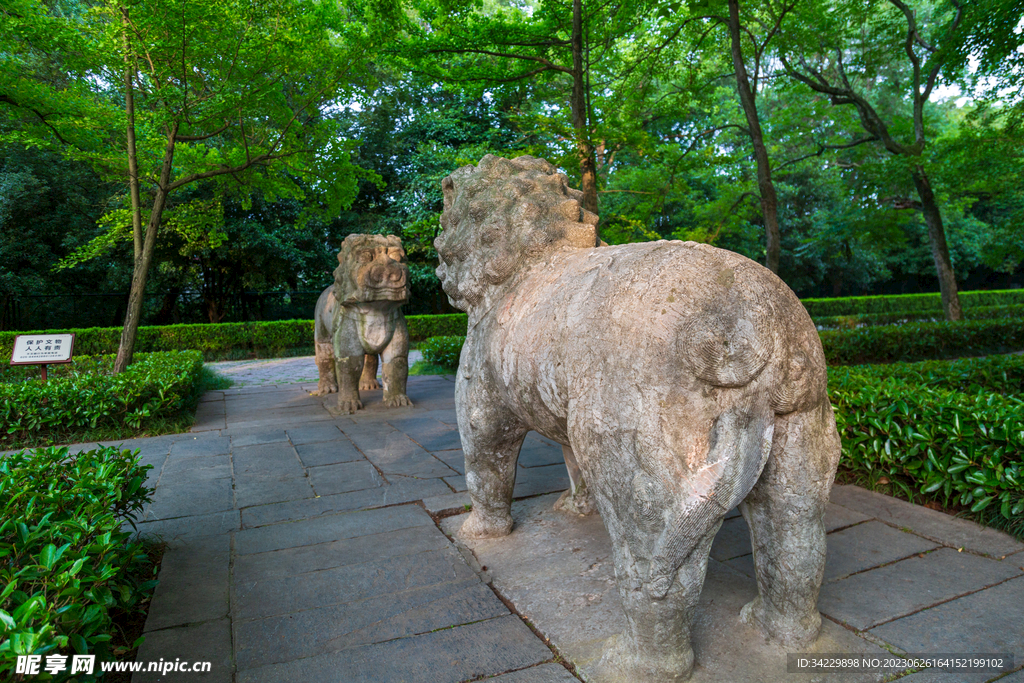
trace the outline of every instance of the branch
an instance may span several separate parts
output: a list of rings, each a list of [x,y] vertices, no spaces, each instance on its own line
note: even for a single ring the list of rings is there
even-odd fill
[[[193,142],[206,140],[215,136],[223,132],[229,128],[229,123],[225,123],[223,126],[207,134],[201,135],[177,135],[175,140],[189,142]]]
[[[53,125],[47,121],[47,115],[32,107],[21,104],[6,94],[0,94],[0,103],[6,103],[20,109],[25,109],[33,113],[39,119],[41,123],[49,129],[62,145],[71,145],[71,143],[63,138]]]
[[[572,75],[572,70],[554,63],[549,60],[540,57],[510,53],[505,53],[480,49],[466,48],[435,48],[427,51],[428,54],[443,53],[451,53],[462,54],[466,53],[483,54],[492,56],[533,61],[546,65],[547,69],[555,70]]]
[[[820,157],[827,150],[847,149],[869,142],[879,141],[881,139],[876,136],[872,136],[856,140],[849,143],[834,145],[818,144],[818,150],[785,162],[773,170],[778,171],[785,167],[815,156]]]
[[[246,170],[251,167],[269,161],[289,157],[309,150],[293,150],[293,151],[276,154],[272,153],[266,153],[252,158],[243,163],[233,167],[229,167],[223,166],[217,169],[192,174],[167,185],[167,192],[169,193],[178,188],[198,180],[229,174],[234,174]]]

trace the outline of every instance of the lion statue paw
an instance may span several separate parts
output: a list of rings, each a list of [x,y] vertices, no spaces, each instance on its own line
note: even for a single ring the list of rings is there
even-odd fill
[[[401,394],[396,396],[385,398],[383,402],[385,406],[390,408],[407,406],[411,407],[413,404],[406,394]]]
[[[363,409],[363,404],[358,400],[339,400],[337,406],[338,411],[342,413],[354,414],[358,410]]]

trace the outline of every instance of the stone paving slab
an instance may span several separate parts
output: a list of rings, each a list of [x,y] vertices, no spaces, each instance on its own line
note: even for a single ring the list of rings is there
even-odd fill
[[[950,601],[874,628],[870,632],[906,652],[927,653],[1013,653],[1020,658],[1024,652],[1024,608],[1024,577],[1011,579],[992,588]]]
[[[144,642],[140,645],[136,658],[136,662],[157,662],[162,659],[172,661],[178,658],[190,662],[211,662],[211,668],[209,673],[178,672],[161,675],[154,673],[136,673],[132,675],[132,683],[193,683],[198,680],[207,683],[232,683],[232,659],[231,624],[229,619],[225,618],[214,621],[153,631],[146,634]]]
[[[263,578],[252,581],[233,581],[232,603],[235,616],[242,619],[267,617],[335,604],[360,600],[375,596],[448,582],[472,579],[475,575],[455,549],[446,548],[409,555],[402,555],[303,573],[298,576]]]
[[[358,510],[380,508],[448,494],[451,490],[439,479],[420,479],[392,477],[392,482],[386,486],[334,495],[325,495],[308,499],[249,507],[242,511],[242,521],[245,528],[259,527],[270,524]]]
[[[239,510],[230,510],[221,512],[194,516],[185,516],[139,523],[138,530],[141,535],[155,538],[165,541],[170,541],[178,539],[224,534],[241,529],[241,516]]]
[[[834,486],[831,501],[894,526],[909,529],[919,535],[949,547],[962,548],[981,554],[999,558],[1024,551],[1024,544],[1005,533],[919,506],[894,498],[853,486]]]
[[[255,583],[267,578],[295,576],[308,572],[353,564],[361,564],[371,561],[444,549],[449,546],[447,538],[433,527],[418,526],[377,534],[253,554],[237,555],[232,566],[232,575],[235,581]]]
[[[434,683],[455,683],[521,668],[552,659],[552,652],[515,616],[504,616],[484,621],[342,651],[239,672],[236,678],[237,683],[308,683],[312,681],[336,681],[348,683],[379,683],[383,681],[430,681]]]
[[[255,620],[239,620],[235,627],[236,665],[242,670],[339,651],[362,645],[382,642],[510,614],[493,592],[475,577],[466,580],[439,583],[400,592],[391,592],[364,599]],[[303,637],[284,640],[279,635],[283,632],[302,633]]]
[[[147,632],[160,629],[219,619],[227,617],[229,608],[228,597],[230,565],[230,536],[226,535],[210,536],[172,544],[165,550],[156,587],[145,626]]]
[[[309,467],[354,461],[365,459],[362,453],[346,438],[333,441],[321,442],[295,445],[296,450],[300,459],[305,466]]]
[[[312,467],[308,469],[310,481],[317,496],[330,495],[384,486],[384,482],[377,470],[369,463],[364,460],[360,461]]]
[[[1022,573],[1021,569],[1006,562],[1001,562],[945,548],[855,575],[837,583],[828,583],[823,586],[819,600],[819,610],[831,617],[861,630],[914,613],[937,603],[997,584]]]
[[[433,526],[433,521],[423,510],[414,506],[405,505],[374,510],[338,514],[244,530],[235,535],[235,555],[263,552],[363,536],[419,526]]]
[[[200,515],[231,510],[234,506],[232,499],[232,481],[229,477],[209,480],[196,480],[185,483],[183,479],[173,485],[158,486],[145,518],[146,521],[176,517]]]
[[[312,498],[316,495],[312,488],[309,478],[300,473],[292,475],[270,474],[265,475],[257,474],[248,474],[236,475],[234,491],[234,505],[239,508]]]
[[[487,679],[489,683],[574,683],[578,680],[563,666],[553,663],[549,663]]]

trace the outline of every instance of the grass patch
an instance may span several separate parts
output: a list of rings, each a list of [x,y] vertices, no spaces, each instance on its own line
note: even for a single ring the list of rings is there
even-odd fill
[[[431,363],[425,360],[420,360],[413,364],[409,369],[409,375],[455,375],[457,372],[457,368]]]

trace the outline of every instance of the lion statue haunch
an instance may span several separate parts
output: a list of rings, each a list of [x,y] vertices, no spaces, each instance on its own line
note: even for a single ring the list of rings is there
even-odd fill
[[[827,394],[825,360],[815,326],[792,291],[770,271],[739,255],[703,244],[664,241],[597,248],[596,216],[582,209],[580,196],[547,161],[526,156],[509,161],[488,155],[476,166],[462,167],[443,180],[443,231],[434,242],[441,260],[437,273],[452,304],[469,313],[469,328],[457,375],[456,407],[473,510],[459,532],[468,537],[499,537],[512,531],[510,510],[519,448],[529,429],[562,443],[574,491],[580,488],[594,500],[613,543],[617,582],[627,619],[627,631],[607,647],[601,666],[610,680],[677,682],[689,677],[694,662],[689,637],[713,539],[726,513],[738,503],[751,530],[759,595],[742,609],[741,618],[790,648],[815,640],[822,623],[816,605],[825,562],[824,512],[840,454],[840,444]]]
[[[377,355],[381,355],[383,366],[384,404],[389,407],[412,406],[406,393],[409,335],[401,307],[409,298],[408,266],[400,238],[394,236],[353,234],[345,238],[338,256],[339,265],[334,272],[335,283],[321,293],[315,309],[315,357],[319,372],[319,383],[315,395],[338,392],[338,410],[350,413],[363,408],[358,391],[376,389]]]

